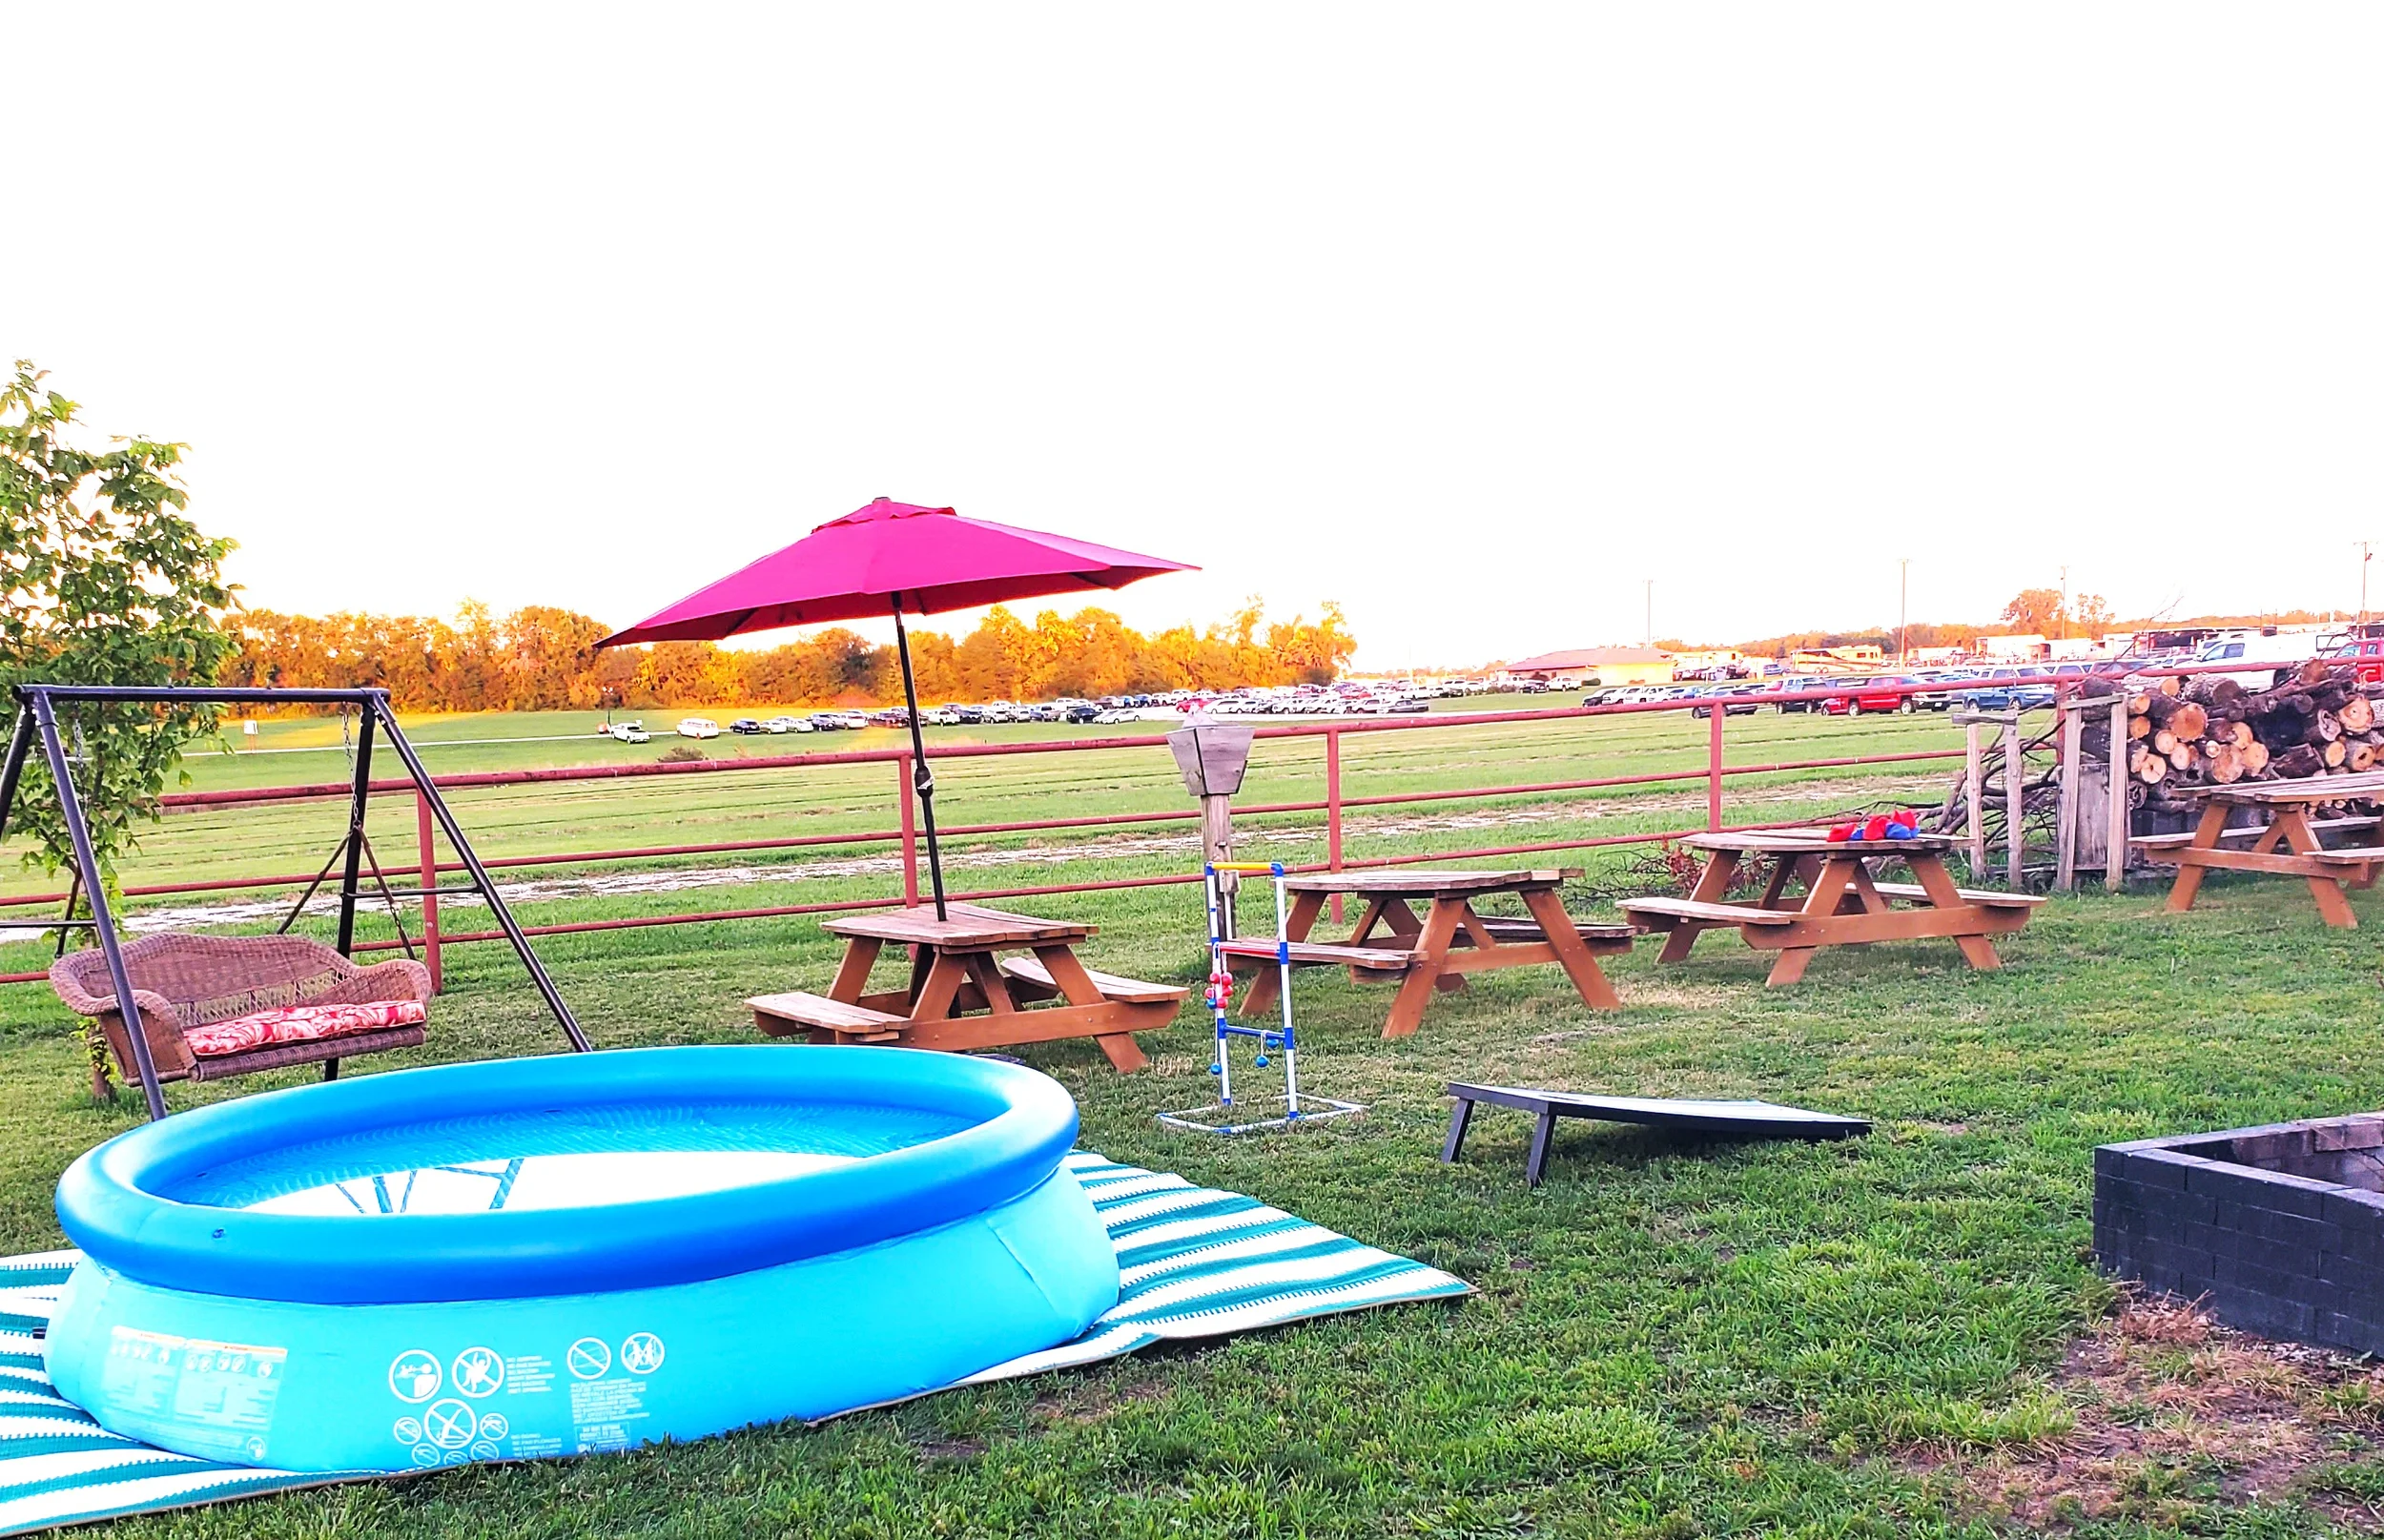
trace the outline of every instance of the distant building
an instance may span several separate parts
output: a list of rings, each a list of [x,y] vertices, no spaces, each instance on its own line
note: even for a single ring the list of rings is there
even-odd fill
[[[1717,669],[1735,676],[1746,673],[1744,654],[1737,648],[1687,649],[1671,655],[1675,677],[1706,677]]]
[[[1825,647],[1798,649],[1789,656],[1790,667],[1797,671],[1826,671],[1839,668],[1878,665],[1883,661],[1883,648],[1871,643]]]
[[[1507,664],[1506,672],[1518,677],[1547,679],[1563,676],[1608,687],[1671,683],[1675,674],[1672,656],[1660,650],[1647,647],[1605,647],[1555,651]]]
[[[1979,647],[1986,657],[1997,662],[2012,663],[2040,661],[2049,657],[2049,646],[2046,638],[2037,634],[1987,636],[1980,638]]]

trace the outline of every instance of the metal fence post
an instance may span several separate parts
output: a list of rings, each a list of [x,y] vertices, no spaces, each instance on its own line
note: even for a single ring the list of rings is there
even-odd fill
[[[1326,758],[1326,791],[1327,831],[1327,869],[1334,872],[1343,871],[1343,827],[1341,768],[1341,733],[1338,728],[1328,728],[1325,731]],[[1341,894],[1333,894],[1330,900],[1330,910],[1333,921],[1337,924],[1344,919],[1344,902]]]
[[[2014,893],[2024,891],[2024,768],[2018,712],[2015,708],[2003,729],[2003,761],[2005,779],[2007,881]]]
[[[903,873],[903,894],[906,907],[917,907],[919,900],[916,827],[912,778],[914,761],[909,753],[901,753],[894,762],[897,772],[897,793]]]
[[[435,995],[443,991],[442,956],[438,908],[438,868],[435,851],[432,815],[428,801],[418,789],[416,793],[418,843],[424,957]]]
[[[2132,832],[2127,767],[2127,693],[2124,688],[2113,698],[2110,708],[2107,791],[2107,887],[2111,893],[2122,890]]]
[[[1718,696],[1710,708],[1709,741],[1707,776],[1707,828],[1710,832],[1722,830],[1722,781],[1726,708]]]

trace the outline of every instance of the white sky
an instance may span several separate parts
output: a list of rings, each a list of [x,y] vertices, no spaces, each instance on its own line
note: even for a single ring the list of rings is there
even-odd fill
[[[462,598],[563,604],[623,625],[881,492],[1203,564],[1117,596],[1135,625],[1214,619],[1252,592],[1282,613],[1341,599],[1372,667],[1464,662],[1639,636],[1643,578],[1654,578],[1656,631],[1710,640],[1895,619],[1898,556],[1910,555],[1912,618],[1988,618],[2018,586],[2071,581],[2127,614],[2357,604],[2356,538],[2382,535],[2384,11],[2373,6],[1398,6],[1367,5],[668,7],[11,7],[0,38],[18,177],[0,269],[0,358],[33,357],[101,428],[188,440],[195,515],[243,544],[233,573],[259,606],[447,612]]]

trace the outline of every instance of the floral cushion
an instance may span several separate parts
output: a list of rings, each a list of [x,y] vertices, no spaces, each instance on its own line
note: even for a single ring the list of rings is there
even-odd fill
[[[271,1045],[280,1045],[421,1024],[426,1020],[425,1006],[418,999],[351,1004],[329,1004],[268,1009],[186,1030],[184,1038],[194,1055],[208,1057],[226,1055]]]

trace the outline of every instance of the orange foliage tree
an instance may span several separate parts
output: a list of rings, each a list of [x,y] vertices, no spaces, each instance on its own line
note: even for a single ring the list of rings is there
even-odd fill
[[[220,673],[226,684],[286,687],[386,688],[401,709],[459,711],[586,708],[886,703],[901,698],[896,651],[840,626],[770,648],[733,649],[690,641],[597,651],[609,628],[592,618],[554,606],[531,606],[499,618],[484,605],[467,602],[453,619],[340,613],[319,618],[247,609],[230,618],[240,647]],[[927,630],[910,633],[914,668],[923,702],[1020,700],[1328,682],[1347,664],[1357,645],[1337,604],[1325,604],[1318,618],[1269,624],[1255,598],[1222,624],[1197,630],[1187,624],[1145,636],[1107,609],[1041,610],[1030,625],[1005,606],[996,606],[963,638]]]

